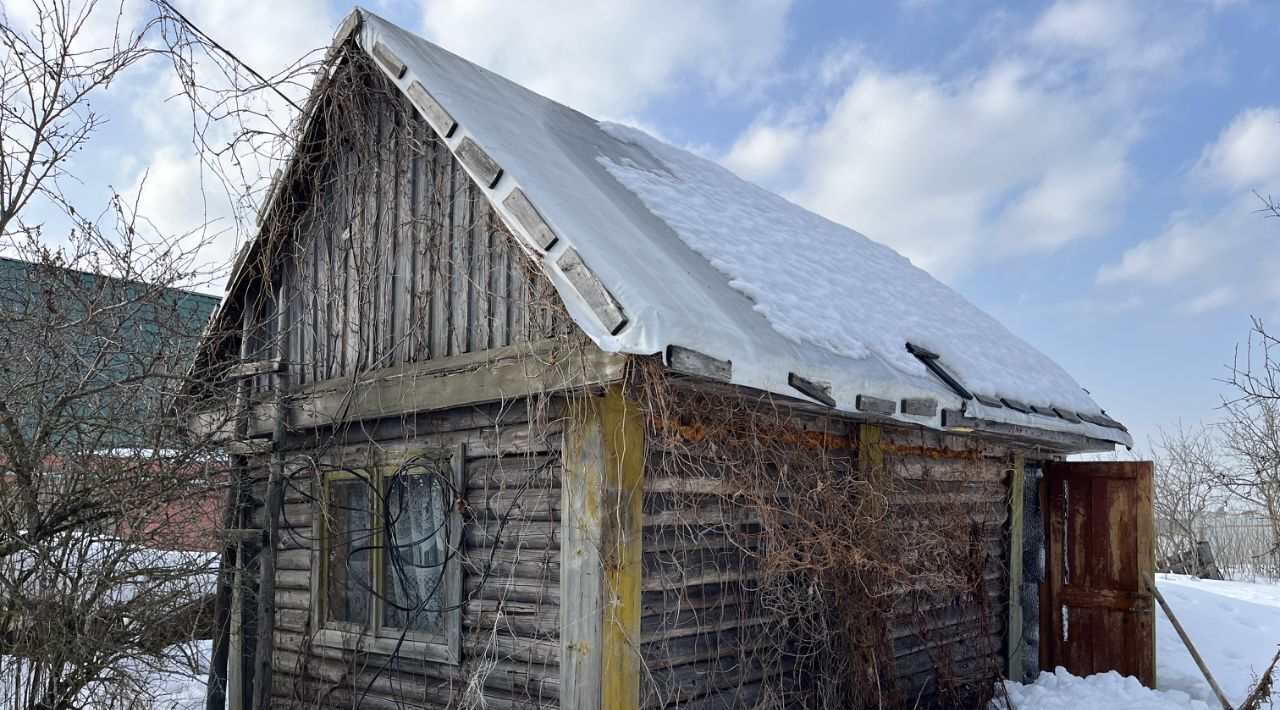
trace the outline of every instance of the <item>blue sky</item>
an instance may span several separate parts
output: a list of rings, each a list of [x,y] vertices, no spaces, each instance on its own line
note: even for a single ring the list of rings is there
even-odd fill
[[[598,118],[626,121],[721,162],[746,177],[900,250],[1063,364],[1111,414],[1130,425],[1140,441],[1161,425],[1213,418],[1235,346],[1247,337],[1251,315],[1274,321],[1280,312],[1280,220],[1265,220],[1253,191],[1280,196],[1280,104],[1276,42],[1280,4],[1258,0],[1136,0],[821,2],[814,0],[685,0],[508,2],[501,0],[373,1],[370,9],[474,61]],[[162,68],[156,65],[114,90],[105,110],[118,115],[93,154],[87,179],[132,190],[147,167],[153,189],[140,204],[162,230],[178,230],[229,208],[191,198],[200,170],[183,133],[187,127]],[[349,6],[308,0],[227,0],[219,3],[182,3],[201,26],[267,74],[326,41]],[[229,219],[213,253],[227,255],[248,230]]]

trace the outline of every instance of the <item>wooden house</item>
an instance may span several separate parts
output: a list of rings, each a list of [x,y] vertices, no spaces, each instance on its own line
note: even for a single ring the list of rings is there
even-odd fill
[[[224,558],[209,707],[819,707],[947,705],[980,702],[998,680],[1061,664],[1081,673],[1113,667],[1152,682],[1151,601],[1138,576],[1150,567],[1150,470],[1141,464],[1064,464],[1064,455],[1130,445],[1130,437],[1061,368],[895,252],[739,179],[718,166],[628,128],[598,122],[472,64],[361,9],[343,22],[308,104],[293,154],[263,202],[260,235],[242,252],[198,366],[210,385],[193,426],[218,426],[237,467]]]

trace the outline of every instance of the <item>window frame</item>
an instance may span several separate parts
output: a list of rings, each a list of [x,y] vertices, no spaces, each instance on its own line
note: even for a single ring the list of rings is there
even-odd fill
[[[317,644],[338,648],[360,647],[376,652],[408,654],[426,659],[456,664],[461,662],[461,627],[463,519],[461,502],[465,491],[466,444],[451,447],[413,449],[392,453],[372,452],[364,465],[349,465],[321,471],[314,482],[319,488],[313,513],[313,544],[312,621]],[[445,564],[442,624],[435,632],[385,626],[385,507],[386,486],[390,476],[411,459],[429,459],[448,467],[451,485],[458,493],[458,499],[447,514],[446,547],[448,558]],[[328,616],[329,570],[329,531],[327,526],[331,481],[363,479],[372,487],[369,515],[375,526],[370,563],[373,591],[366,623],[330,620]],[[424,471],[408,475],[433,475]]]

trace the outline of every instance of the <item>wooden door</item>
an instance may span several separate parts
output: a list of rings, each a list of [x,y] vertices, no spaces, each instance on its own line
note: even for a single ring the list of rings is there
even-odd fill
[[[1041,666],[1048,671],[1060,665],[1079,677],[1110,670],[1133,676],[1149,688],[1155,685],[1154,599],[1142,581],[1142,573],[1154,572],[1153,469],[1152,462],[1058,462],[1048,467],[1042,490],[1046,527],[1046,584],[1042,587],[1041,626]]]

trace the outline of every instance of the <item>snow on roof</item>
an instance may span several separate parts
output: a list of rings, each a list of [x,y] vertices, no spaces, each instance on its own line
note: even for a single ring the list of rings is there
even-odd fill
[[[1079,434],[1127,445],[1132,441],[1062,368],[972,304],[891,249],[741,179],[719,165],[628,127],[600,122],[475,65],[368,12],[363,13],[356,40],[421,111],[480,184],[558,290],[579,326],[604,350],[648,355],[679,346],[732,364],[732,383],[801,398],[794,376],[816,384],[838,410],[858,411],[858,395],[892,401],[896,419],[942,428],[941,415],[905,415],[897,403],[906,398],[931,398],[971,419]],[[934,362],[977,398],[968,398],[933,373],[906,348],[909,343],[939,356]],[[597,281],[608,293],[594,292],[575,265],[574,252]]]

